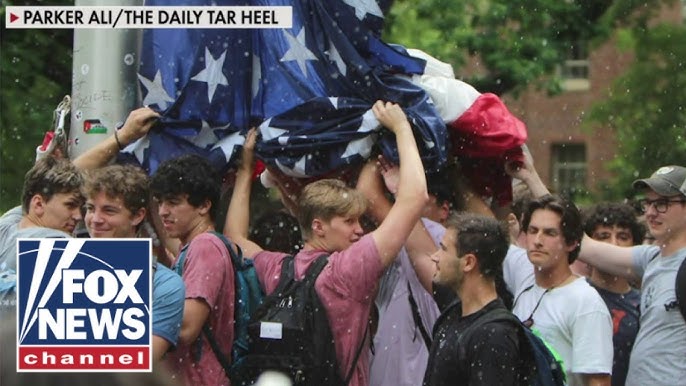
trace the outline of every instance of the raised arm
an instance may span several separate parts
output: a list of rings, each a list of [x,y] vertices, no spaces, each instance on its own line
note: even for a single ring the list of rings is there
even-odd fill
[[[145,107],[131,111],[123,127],[112,135],[92,148],[75,159],[73,162],[76,167],[83,170],[90,169],[95,169],[107,165],[117,154],[120,150],[147,134],[150,129],[159,117],[158,113],[149,108]]]
[[[428,201],[427,185],[423,167],[411,127],[402,109],[396,104],[388,102],[377,101],[372,108],[375,115],[382,125],[395,133],[400,163],[399,183],[395,202],[382,223],[371,233],[381,257],[382,264],[386,266],[390,265],[407,239],[420,217],[423,207]]]
[[[257,134],[256,129],[253,128],[248,131],[243,148],[241,163],[236,173],[236,177],[231,199],[227,213],[223,232],[227,237],[241,248],[245,257],[250,258],[254,257],[257,253],[263,250],[260,246],[248,239],[249,223],[249,214],[250,198],[252,186],[252,177],[254,169],[254,151]]]
[[[524,157],[523,163],[513,160],[508,160],[505,164],[505,172],[512,177],[523,181],[529,189],[533,198],[538,198],[550,194],[549,190],[542,181],[534,165],[532,156],[525,145],[522,145]]]
[[[639,280],[642,278],[638,276],[634,270],[632,255],[632,247],[621,247],[608,243],[595,240],[585,234],[581,243],[581,247],[578,259],[595,267],[602,271],[615,275],[624,277],[630,280]]]
[[[370,203],[368,211],[377,223],[381,223],[387,216],[392,206],[391,201],[385,196],[384,182],[387,190],[395,195],[398,190],[399,172],[398,166],[391,164],[383,157],[379,157],[378,165],[372,161],[365,165],[359,177],[357,189],[363,193]],[[435,264],[429,256],[436,250],[436,246],[421,220],[418,220],[412,230],[405,245],[414,269],[421,284],[428,291],[432,291],[432,281],[436,268]]]

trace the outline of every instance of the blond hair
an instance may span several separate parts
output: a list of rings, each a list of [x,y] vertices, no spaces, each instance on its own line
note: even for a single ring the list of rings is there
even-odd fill
[[[366,211],[367,203],[365,198],[361,193],[350,187],[340,180],[332,179],[324,179],[309,184],[303,189],[298,199],[298,219],[301,229],[303,240],[307,241],[312,235],[311,225],[314,219],[319,219],[324,221],[328,221],[337,216],[354,216],[359,217]]]
[[[52,156],[47,156],[37,161],[33,167],[26,173],[23,187],[22,198],[22,206],[24,213],[28,213],[30,204],[32,197],[39,193],[47,202],[56,194],[65,193],[74,193],[78,195],[80,201],[84,202],[81,189],[84,179],[82,174],[69,160],[56,158]]]

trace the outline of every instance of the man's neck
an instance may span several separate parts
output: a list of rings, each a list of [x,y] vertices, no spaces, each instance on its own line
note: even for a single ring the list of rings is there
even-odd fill
[[[462,284],[461,288],[457,289],[456,292],[461,300],[462,314],[462,318],[477,312],[483,308],[498,297],[495,288],[495,284],[484,280],[480,277],[468,282],[470,278],[466,278]]]
[[[563,286],[570,283],[576,276],[572,274],[572,272],[568,265],[564,264],[559,264],[559,265],[546,269],[539,269],[538,267],[534,267],[535,282],[539,286],[546,289],[550,289]]]
[[[682,248],[686,248],[686,230],[680,234],[669,236],[661,240],[656,240],[655,245],[660,247],[662,256],[668,256],[672,255]]]
[[[205,232],[214,231],[214,226],[212,222],[208,218],[204,218],[198,222],[185,237],[180,237],[181,245],[185,245],[189,243],[197,236]]]
[[[18,225],[19,229],[22,229],[34,227],[43,227],[43,226],[40,221],[40,219],[30,214],[25,214],[21,219]]]
[[[629,285],[627,280],[621,277],[602,272],[597,269],[593,269],[592,275],[589,278],[591,282],[595,286],[616,294],[625,294],[631,291],[631,286]]]

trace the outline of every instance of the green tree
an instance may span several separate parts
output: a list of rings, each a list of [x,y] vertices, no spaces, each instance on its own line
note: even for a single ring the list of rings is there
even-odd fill
[[[674,0],[604,0],[582,1],[544,0],[396,0],[387,18],[385,40],[414,48],[419,48],[436,57],[453,65],[456,72],[471,60],[478,62],[478,70],[460,77],[481,91],[500,94],[518,92],[531,85],[545,89],[552,93],[559,91],[559,80],[554,75],[556,67],[564,61],[571,44],[577,41],[604,41],[619,24],[642,27],[658,8],[659,4]]]
[[[51,129],[53,111],[65,94],[70,94],[72,57],[71,52],[73,34],[72,30],[57,30],[5,29],[5,10],[2,6],[0,13],[2,28],[0,39],[2,54],[0,58],[0,77],[2,89],[0,96],[0,213],[14,206],[18,205],[25,172],[31,167],[35,159],[35,149],[42,141],[44,132]],[[64,1],[42,1],[39,5],[64,5]],[[6,5],[36,5],[35,1],[14,2]]]
[[[619,145],[616,158],[608,163],[616,178],[604,187],[606,198],[629,197],[633,195],[631,184],[637,177],[647,177],[660,166],[672,164],[686,165],[686,43],[686,27],[682,25],[669,25],[663,24],[650,29],[626,31],[623,35],[635,54],[635,61],[628,71],[616,80],[607,99],[593,107],[586,125],[595,129],[610,128],[616,133]]]

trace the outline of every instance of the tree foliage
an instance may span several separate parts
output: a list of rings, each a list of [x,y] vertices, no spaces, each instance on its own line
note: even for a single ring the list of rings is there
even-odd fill
[[[627,72],[616,80],[607,99],[593,107],[587,125],[593,127],[606,127],[615,131],[619,146],[615,159],[609,163],[610,170],[615,174],[616,178],[604,187],[606,198],[630,197],[633,193],[630,185],[636,178],[648,176],[659,167],[671,164],[686,165],[686,43],[686,27],[682,25],[663,25],[644,30],[636,29],[630,31],[631,41],[636,57],[634,63]]]
[[[51,129],[53,111],[64,95],[70,94],[71,84],[72,50],[73,32],[69,30],[47,30],[13,29],[9,30],[5,28],[5,8],[1,7],[0,16],[3,31],[0,35],[0,45],[2,49],[0,60],[0,77],[2,84],[0,103],[0,213],[18,204],[25,172],[31,167],[35,159],[35,149],[42,141],[44,132]],[[64,5],[64,1],[42,1],[39,5]],[[37,5],[35,1],[14,2],[6,5]]]
[[[387,41],[421,49],[443,61],[451,63],[457,71],[471,61],[477,61],[479,71],[465,75],[463,79],[483,92],[492,92],[497,94],[516,93],[531,85],[547,90],[552,93],[559,91],[559,80],[554,75],[556,67],[564,61],[571,44],[577,41],[604,41],[618,25],[642,27],[658,8],[659,4],[674,0],[604,0],[582,1],[544,0],[397,0],[392,7],[388,18],[385,32]]]

